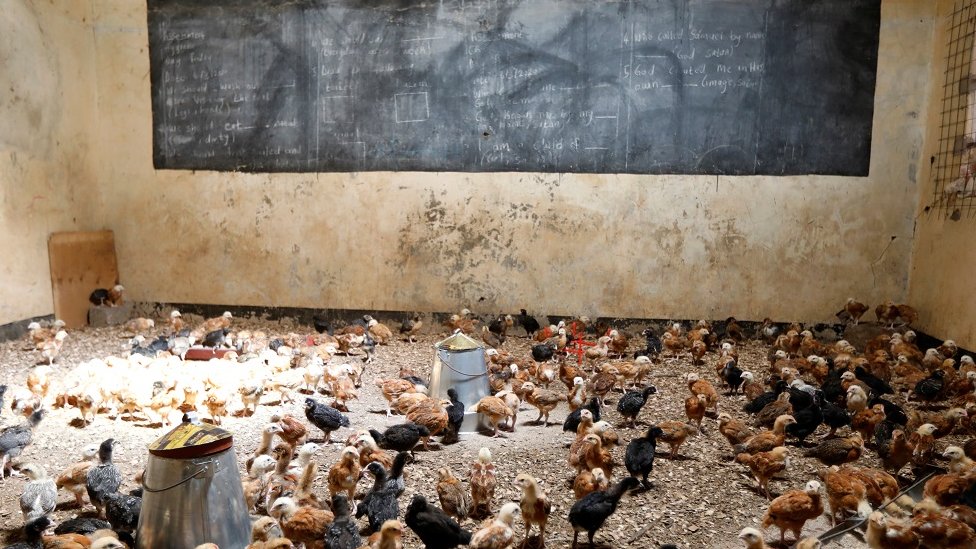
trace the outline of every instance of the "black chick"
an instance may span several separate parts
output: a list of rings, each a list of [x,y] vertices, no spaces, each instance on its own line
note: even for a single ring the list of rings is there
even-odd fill
[[[229,332],[229,329],[225,328],[220,328],[222,329],[215,330],[206,334],[201,344],[202,346],[206,347],[215,348],[223,346],[225,342],[226,336]]]
[[[835,368],[831,368],[828,373],[821,387],[825,402],[841,405],[845,403],[846,397],[846,391],[843,387],[841,377],[845,370]]]
[[[370,462],[362,472],[371,474],[374,478],[374,484],[372,488],[365,496],[357,508],[356,513],[357,518],[367,515],[370,532],[379,532],[384,522],[388,520],[395,520],[399,513],[396,490],[387,487],[388,475],[386,469],[378,462]]]
[[[823,418],[823,422],[830,428],[830,432],[826,438],[830,438],[836,435],[836,431],[841,428],[850,425],[851,421],[851,416],[846,408],[842,407],[824,399],[820,406]]]
[[[89,296],[89,302],[96,306],[104,306],[109,298],[109,293],[107,289],[101,288],[96,288]]]
[[[626,477],[606,491],[594,491],[578,501],[573,505],[569,513],[569,521],[574,529],[573,549],[577,544],[577,537],[580,532],[587,532],[590,546],[593,547],[593,539],[597,530],[601,528],[609,516],[615,512],[620,500],[624,494],[637,488],[641,484],[638,479],[631,477]]]
[[[420,539],[427,549],[449,549],[470,543],[472,537],[471,533],[461,528],[457,522],[437,507],[429,504],[421,494],[415,494],[407,508],[405,516],[405,523]]]
[[[743,409],[750,414],[756,414],[762,410],[767,405],[776,400],[781,393],[786,390],[788,386],[784,381],[781,380],[776,382],[772,391],[768,391],[760,395],[750,402],[745,405]]]
[[[737,367],[735,360],[729,360],[721,370],[721,376],[729,386],[732,394],[736,394],[744,381],[742,377],[743,372],[744,371]]]
[[[913,392],[918,399],[928,402],[936,401],[941,399],[944,391],[944,380],[945,372],[940,369],[936,369],[929,377],[918,382],[915,387]]]
[[[413,423],[404,423],[389,427],[382,433],[370,428],[369,433],[380,448],[389,450],[400,451],[412,451],[421,438],[430,436],[429,430],[424,426]]]
[[[596,397],[592,397],[588,402],[578,409],[569,414],[564,422],[563,427],[563,432],[570,432],[575,434],[580,422],[580,413],[582,409],[587,409],[592,413],[594,423],[600,421],[600,406],[599,401]]]
[[[465,407],[464,403],[460,401],[456,390],[453,387],[448,389],[448,397],[451,402],[446,408],[448,415],[448,425],[441,439],[441,444],[452,444],[458,442],[459,438],[459,431],[463,423],[465,414]]]
[[[388,477],[386,487],[394,490],[397,496],[401,495],[405,491],[404,469],[408,460],[412,460],[409,453],[400,451],[394,458]]]
[[[349,418],[332,407],[322,403],[317,402],[311,398],[306,398],[305,403],[305,414],[307,419],[324,433],[325,437],[325,443],[331,443],[331,433],[341,427],[349,427],[350,423]]]
[[[819,426],[825,420],[820,406],[815,402],[811,401],[806,407],[798,409],[795,404],[792,415],[796,422],[786,425],[786,434],[796,438],[802,444],[808,436],[814,433]]]
[[[328,527],[325,534],[325,546],[331,549],[357,549],[363,545],[362,539],[359,533],[358,524],[352,519],[350,506],[346,494],[338,493],[332,496],[331,508],[335,518]]]
[[[50,527],[51,521],[47,516],[42,516],[24,525],[24,530],[25,540],[20,542],[4,546],[8,549],[41,549],[44,545],[42,541],[42,534]]]
[[[4,408],[4,400],[5,394],[7,390],[7,385],[3,384],[0,384],[0,415],[2,415],[2,412]]]
[[[364,353],[363,361],[368,364],[372,362],[372,358],[375,353],[376,345],[376,341],[367,330],[364,334],[364,338],[362,343],[360,346]]]
[[[536,362],[545,362],[551,360],[555,354],[556,348],[555,344],[547,343],[543,344],[539,344],[531,346],[531,355]]]
[[[100,444],[98,453],[99,463],[88,469],[86,476],[86,489],[90,500],[96,508],[99,517],[105,517],[106,495],[117,492],[122,482],[122,474],[112,460],[114,447],[117,442],[110,437]]]
[[[106,521],[92,517],[77,517],[63,521],[55,528],[54,533],[60,535],[70,533],[75,533],[83,535],[87,535],[99,530],[111,528],[111,524]]]
[[[864,383],[870,388],[872,393],[878,396],[881,396],[885,394],[894,394],[894,392],[890,385],[880,378],[872,374],[861,366],[857,366],[854,372],[856,378]]]
[[[868,402],[868,407],[871,407],[877,404],[881,404],[885,411],[886,420],[902,426],[907,425],[908,421],[908,417],[904,409],[890,401],[879,396],[874,396],[873,393]]]
[[[131,534],[135,532],[138,524],[139,517],[142,501],[141,497],[113,492],[104,495],[105,509],[105,514],[114,531],[121,533],[127,533]]]
[[[331,324],[329,320],[324,314],[317,313],[313,315],[313,325],[318,333],[328,333],[329,335],[333,335],[333,330]]]
[[[529,337],[533,337],[534,335],[541,327],[538,321],[533,317],[528,315],[526,309],[520,309],[520,314],[518,318],[518,323],[526,332]]]
[[[165,336],[159,336],[149,344],[147,348],[155,353],[169,350],[169,339]]]
[[[20,455],[27,446],[32,442],[33,430],[43,418],[46,413],[44,409],[38,409],[29,416],[26,422],[5,428],[0,433],[0,479],[7,477],[11,472],[11,461]]]
[[[656,394],[657,390],[655,386],[651,385],[646,388],[642,391],[628,391],[619,399],[616,408],[619,413],[626,419],[627,419],[632,427],[636,426],[636,419],[650,395]],[[595,421],[599,421],[595,417]]]
[[[652,472],[656,448],[656,443],[657,437],[663,435],[663,431],[657,426],[653,426],[649,428],[645,437],[639,437],[632,440],[626,448],[625,463],[627,470],[633,477],[642,476],[642,483],[645,488],[651,488],[652,486],[647,477]]]
[[[495,318],[488,324],[488,328],[490,332],[499,336],[502,336],[505,330],[504,323],[504,317],[499,316]],[[504,341],[504,338],[501,339]]]
[[[645,348],[634,353],[634,358],[641,356],[655,357],[655,356],[659,355],[662,349],[662,343],[660,339],[651,328],[647,328],[640,333],[646,339]]]
[[[274,338],[269,342],[268,347],[272,352],[277,352],[280,347],[285,346],[285,342],[280,338]]]

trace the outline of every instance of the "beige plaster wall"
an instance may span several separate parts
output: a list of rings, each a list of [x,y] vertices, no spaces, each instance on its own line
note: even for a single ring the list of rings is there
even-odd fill
[[[91,200],[94,196],[95,169],[91,141],[96,123],[94,64],[95,59],[90,7],[87,2],[35,0],[4,0],[0,13],[0,324],[53,313],[46,238],[53,231],[86,229],[92,221]]]
[[[963,211],[960,219],[955,221],[947,218],[934,194],[935,181],[927,160],[922,173],[919,195],[920,204],[916,229],[910,279],[909,301],[918,308],[920,317],[918,327],[927,333],[940,338],[948,338],[969,349],[976,349],[976,220]],[[934,62],[930,81],[937,83],[930,98],[928,133],[924,158],[928,159],[938,153],[942,103],[942,84],[945,78],[946,28],[953,5],[951,1],[941,0],[933,54]]]
[[[536,312],[641,317],[773,318],[806,321],[827,321],[849,295],[874,303],[885,297],[905,300],[919,171],[929,97],[935,8],[926,2],[884,0],[870,177],[694,177],[587,175],[374,173],[303,175],[269,175],[153,170],[150,90],[145,3],[122,0],[93,0],[97,83],[99,191],[95,219],[115,231],[122,280],[136,300],[399,310],[511,310],[523,305]]]

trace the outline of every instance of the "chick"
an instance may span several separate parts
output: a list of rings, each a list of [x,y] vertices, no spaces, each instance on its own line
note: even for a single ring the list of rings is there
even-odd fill
[[[952,473],[964,473],[973,470],[976,466],[976,462],[966,456],[963,448],[953,445],[946,448],[942,456],[950,460],[948,470]]]
[[[537,480],[533,477],[524,473],[518,475],[514,483],[523,490],[520,506],[525,529],[525,536],[522,543],[523,548],[526,544],[533,525],[538,525],[540,530],[538,547],[544,547],[546,526],[551,509],[551,502],[539,486]]]
[[[869,515],[867,525],[865,540],[871,549],[916,549],[919,545],[919,538],[911,529],[911,525],[895,518],[889,517],[878,510]]]
[[[493,437],[499,437],[498,425],[510,417],[514,417],[514,414],[504,401],[496,396],[489,395],[479,400],[475,407],[475,411],[486,416],[494,430]]]
[[[419,315],[415,315],[413,318],[405,320],[402,324],[399,331],[402,334],[406,334],[408,343],[414,343],[414,339],[416,336],[423,328],[423,323]]]
[[[436,486],[436,490],[443,510],[447,515],[453,517],[460,523],[464,521],[469,515],[471,511],[471,500],[469,499],[467,491],[457,478],[446,468],[440,468],[438,471],[438,481]]]
[[[689,373],[686,378],[689,389],[692,395],[704,394],[706,398],[706,407],[711,408],[716,415],[718,414],[718,393],[708,381],[700,379],[698,375],[694,373]]]
[[[593,541],[595,534],[616,510],[623,495],[634,490],[640,485],[640,481],[633,477],[626,477],[606,491],[596,491],[589,494],[575,503],[569,511],[569,521],[573,528],[574,534],[572,547],[576,549],[579,532],[587,532],[590,546],[594,546]]]
[[[98,445],[94,444],[90,444],[83,449],[81,460],[66,467],[56,479],[56,486],[58,490],[65,489],[74,494],[76,506],[80,509],[84,504],[84,496],[86,492],[85,482],[88,469],[95,464],[98,453]]]
[[[20,500],[20,505],[24,518],[25,523],[31,522],[54,511],[57,498],[57,488],[54,480],[48,477],[45,469],[40,464],[29,463],[21,466],[19,471],[29,479],[24,488]]]
[[[750,428],[742,421],[734,418],[727,413],[723,412],[718,415],[719,427],[719,432],[726,438],[730,445],[734,446],[744,442],[754,435]]]
[[[468,546],[472,549],[505,549],[513,543],[515,538],[514,527],[515,516],[520,510],[519,504],[513,503],[507,503],[501,509],[496,519],[490,522],[486,526],[474,533]]]
[[[819,482],[812,480],[806,484],[804,490],[792,490],[774,499],[770,504],[764,516],[762,524],[764,529],[774,525],[780,529],[780,544],[785,546],[785,535],[787,530],[791,531],[798,541],[802,530],[805,523],[820,516],[824,510],[823,504],[820,492],[821,486]]]
[[[759,491],[767,498],[767,500],[771,499],[768,487],[768,484],[772,477],[786,469],[788,465],[788,452],[786,447],[780,446],[766,452],[759,452],[754,454],[742,453],[736,457],[736,461],[748,466],[757,482]]]
[[[308,507],[299,507],[295,500],[290,497],[278,497],[269,509],[269,515],[278,520],[285,536],[294,542],[306,544],[306,547],[324,549],[324,538],[328,525],[332,523],[334,516],[330,511]]]
[[[787,427],[796,423],[796,420],[790,415],[781,415],[776,420],[771,431],[763,431],[755,435],[750,437],[744,442],[737,445],[733,445],[733,449],[736,454],[743,453],[753,453],[769,451],[784,444]]]
[[[846,438],[838,438],[825,440],[815,447],[806,451],[804,457],[814,457],[818,459],[823,463],[827,465],[839,465],[855,461],[859,458],[864,451],[864,444],[863,440],[859,434],[856,433],[851,436]]]
[[[349,502],[352,502],[357,484],[361,473],[361,467],[359,459],[359,452],[354,446],[347,446],[342,451],[338,462],[331,467],[328,473],[328,484],[329,490],[333,497],[338,494],[345,493]]]
[[[701,423],[705,415],[707,401],[705,394],[699,394],[688,397],[685,401],[685,409],[687,418],[691,422],[695,422],[700,435],[702,431]]]
[[[867,489],[863,481],[847,469],[841,469],[836,466],[832,466],[823,474],[828,500],[831,523],[836,526],[838,518],[844,519],[846,514],[855,514],[860,510],[868,512],[870,507],[867,501]]]
[[[770,549],[766,543],[763,534],[757,529],[749,527],[742,529],[737,537],[745,542],[746,549]]]
[[[595,468],[589,471],[581,471],[574,480],[573,487],[575,498],[578,500],[595,491],[600,490],[606,490],[609,486],[609,482],[603,470],[599,468]]]
[[[677,421],[664,421],[656,426],[662,430],[662,434],[658,436],[658,440],[670,444],[670,452],[669,456],[672,460],[676,458],[679,452],[681,446],[689,436],[697,432],[696,428],[683,422]]]
[[[535,422],[544,421],[544,426],[549,427],[549,414],[559,403],[566,400],[565,396],[554,391],[544,389],[537,387],[531,382],[525,382],[522,386],[522,390],[526,396],[525,397],[526,402],[539,410],[539,416]]]
[[[471,489],[472,512],[478,516],[490,514],[495,488],[497,484],[495,466],[492,461],[492,457],[488,448],[483,447],[479,450],[478,459],[472,464],[469,476],[469,481]]]

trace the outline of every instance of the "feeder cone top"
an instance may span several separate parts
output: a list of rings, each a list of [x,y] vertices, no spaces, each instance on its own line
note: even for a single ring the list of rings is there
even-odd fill
[[[461,351],[477,349],[483,347],[480,343],[458,330],[454,334],[443,340],[435,344],[436,348],[451,351]]]

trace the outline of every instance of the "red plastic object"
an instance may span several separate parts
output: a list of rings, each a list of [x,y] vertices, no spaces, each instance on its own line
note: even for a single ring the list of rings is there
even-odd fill
[[[189,348],[184,356],[184,360],[209,360],[215,358],[223,358],[226,353],[233,352],[237,352],[233,349],[216,349],[197,346]]]

